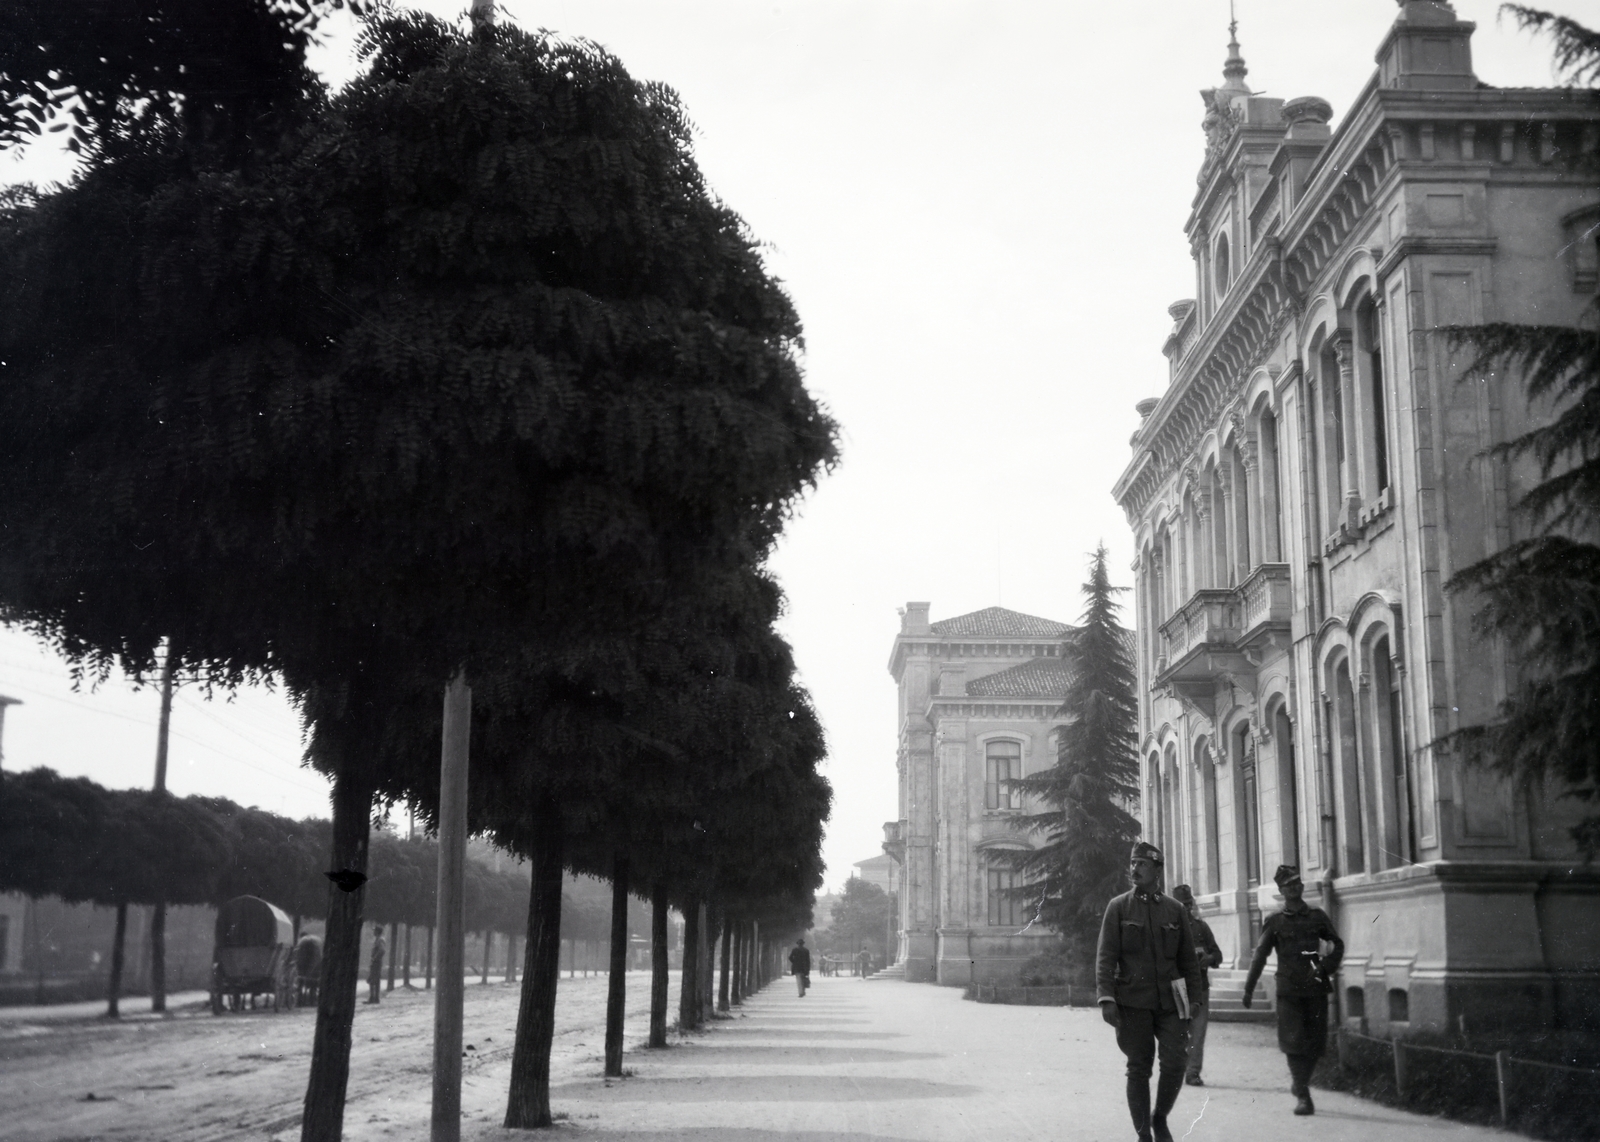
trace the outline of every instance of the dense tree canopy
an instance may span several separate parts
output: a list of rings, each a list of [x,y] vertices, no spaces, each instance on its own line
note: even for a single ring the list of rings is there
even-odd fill
[[[1537,465],[1538,481],[1513,506],[1528,535],[1453,576],[1448,589],[1475,597],[1479,632],[1512,649],[1517,663],[1516,681],[1491,723],[1461,728],[1446,740],[1473,763],[1487,765],[1516,779],[1541,781],[1550,792],[1573,796],[1593,806],[1600,798],[1600,547],[1592,539],[1600,525],[1600,303],[1591,303],[1576,325],[1490,324],[1447,331],[1456,344],[1470,343],[1477,353],[1462,378],[1468,383],[1494,382],[1509,374],[1524,377],[1529,402],[1540,411],[1534,428],[1492,449],[1492,455],[1507,461],[1530,459]],[[1600,80],[1600,34],[1569,19],[1514,5],[1505,6],[1525,28],[1546,30],[1556,38],[1556,61],[1573,82],[1594,87]],[[1586,855],[1600,854],[1600,814],[1590,812],[1572,833]],[[1600,177],[1600,161],[1591,152],[1574,158],[1589,173]],[[1600,114],[1600,89],[1590,92]]]

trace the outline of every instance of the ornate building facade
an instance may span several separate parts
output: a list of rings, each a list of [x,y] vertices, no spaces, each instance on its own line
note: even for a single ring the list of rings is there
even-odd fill
[[[1018,823],[1025,804],[1010,782],[1054,765],[1058,712],[1067,691],[1067,674],[1060,650],[1068,625],[996,607],[930,623],[928,602],[906,605],[888,668],[898,684],[899,820],[887,824],[885,850],[899,865],[899,961],[908,980],[951,985],[1015,982],[1021,964],[1054,938],[1042,925],[1031,925],[1026,902],[1008,894],[1019,880],[994,854],[999,850],[1031,847],[1032,840]]]
[[[1279,862],[1302,865],[1309,901],[1328,910],[1348,942],[1338,987],[1339,1015],[1384,1034],[1526,1027],[1595,1027],[1600,1015],[1600,878],[1574,858],[1571,803],[1470,768],[1431,744],[1451,730],[1490,718],[1516,670],[1502,650],[1474,636],[1472,601],[1444,589],[1451,575],[1520,534],[1510,507],[1534,474],[1484,457],[1484,449],[1525,429],[1530,414],[1516,378],[1460,382],[1469,349],[1453,349],[1438,327],[1494,321],[1573,323],[1595,289],[1597,193],[1567,162],[1600,139],[1585,92],[1490,89],[1471,70],[1471,33],[1446,2],[1406,0],[1377,54],[1378,69],[1334,131],[1327,102],[1252,95],[1235,41],[1219,88],[1203,93],[1208,147],[1187,229],[1196,265],[1197,297],[1173,304],[1167,391],[1141,404],[1132,460],[1114,489],[1137,535],[1142,811],[1146,834],[1168,853],[1168,881],[1191,883],[1226,955],[1241,966],[1275,897],[1270,873]]]

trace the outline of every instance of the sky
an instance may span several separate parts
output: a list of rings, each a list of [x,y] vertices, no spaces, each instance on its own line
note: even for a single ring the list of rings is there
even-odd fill
[[[1195,293],[1185,225],[1203,152],[1201,88],[1219,85],[1227,40],[1228,0],[957,2],[953,0],[509,0],[506,19],[601,43],[639,77],[676,87],[697,127],[696,154],[713,190],[744,217],[794,298],[805,326],[807,383],[842,425],[842,463],[800,506],[772,562],[789,596],[783,627],[827,728],[835,801],[824,850],[832,890],[881,847],[882,823],[896,816],[895,689],[886,664],[906,601],[931,601],[934,620],[997,605],[1070,623],[1079,616],[1087,554],[1104,542],[1115,582],[1130,583],[1131,533],[1109,491],[1129,459],[1136,401],[1165,389],[1168,305]],[[150,784],[159,696],[119,678],[74,690],[67,665],[21,633],[0,630],[0,694],[23,701],[5,712],[3,765],[14,770],[44,765],[117,788]],[[169,789],[223,796],[293,816],[328,815],[327,782],[301,765],[299,719],[281,695],[263,689],[210,697],[181,689],[175,702]],[[1373,72],[1373,55],[1397,11],[1394,0],[1236,0],[1238,32],[1253,91],[1276,97],[1323,96],[1341,117]],[[1457,15],[1477,22],[1473,61],[1480,80],[1501,87],[1552,85],[1549,44],[1519,31],[1486,0],[1457,0]],[[0,158],[0,183],[70,178],[66,156],[39,150]],[[353,74],[350,27],[334,23],[314,62],[334,84]],[[1553,0],[1543,6],[1600,26],[1600,0]],[[465,4],[414,4],[453,17]]]

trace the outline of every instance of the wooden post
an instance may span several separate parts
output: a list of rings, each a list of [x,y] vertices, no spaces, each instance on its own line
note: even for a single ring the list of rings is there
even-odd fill
[[[1404,1046],[1400,1039],[1391,1039],[1394,1056],[1394,1072],[1398,1096],[1402,1103],[1407,1100],[1408,1076]]]
[[[460,1142],[464,976],[464,881],[471,709],[471,692],[462,673],[458,673],[445,690],[441,759],[437,913],[438,943],[438,986],[435,1004],[431,1142]]]
[[[1509,1126],[1509,1051],[1503,1049],[1495,1052],[1496,1075],[1499,1106],[1499,1122],[1502,1127]]]
[[[153,788],[158,795],[166,792],[171,714],[174,684],[173,679],[175,659],[172,643],[169,638],[162,670],[160,703]],[[150,986],[151,1012],[166,1013],[165,953],[166,901],[160,898],[153,905],[150,930]]]

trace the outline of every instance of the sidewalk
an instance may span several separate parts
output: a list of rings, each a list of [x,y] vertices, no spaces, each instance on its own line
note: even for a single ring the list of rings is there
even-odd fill
[[[786,977],[748,1001],[736,1017],[665,1051],[629,1050],[625,1065],[634,1077],[602,1081],[597,1057],[578,1074],[557,1075],[551,1101],[564,1135],[597,1142],[657,1140],[723,1142],[941,1142],[945,1140],[1126,1142],[1134,1137],[1124,1103],[1123,1060],[1096,1010],[985,1005],[962,1001],[960,990],[923,985],[814,976],[812,993],[801,1001]],[[1333,1092],[1316,1091],[1317,1116],[1293,1118],[1288,1074],[1270,1026],[1219,1023],[1209,1031],[1207,1088],[1185,1087],[1171,1121],[1175,1136],[1193,1141],[1285,1138],[1340,1142],[1435,1142],[1445,1138],[1476,1142],[1503,1137],[1496,1131],[1402,1112]],[[489,1124],[500,1117],[486,1105],[465,1124],[464,1137],[475,1142],[526,1137]],[[507,1068],[490,1068],[474,1086],[503,1105]]]

